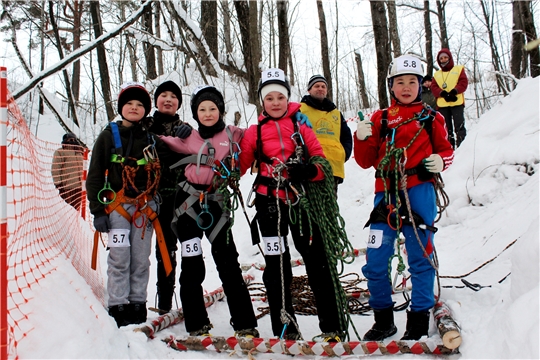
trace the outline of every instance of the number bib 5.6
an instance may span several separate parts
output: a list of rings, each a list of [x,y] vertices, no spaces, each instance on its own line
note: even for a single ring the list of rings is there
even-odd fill
[[[285,252],[286,248],[285,247],[284,237],[280,237],[282,238],[275,236],[277,237],[263,237],[264,245],[264,251],[265,255],[279,255]]]
[[[181,243],[182,258],[183,257],[191,257],[195,256],[202,255],[201,239],[199,238],[195,238],[188,240]]]
[[[129,237],[130,231],[129,229],[111,229],[108,234],[108,242],[107,246],[110,248],[115,247],[129,247],[130,245]]]

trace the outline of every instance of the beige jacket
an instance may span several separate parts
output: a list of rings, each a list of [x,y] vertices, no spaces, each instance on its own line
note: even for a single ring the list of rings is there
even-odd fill
[[[74,145],[63,145],[63,147],[58,149],[54,152],[51,170],[54,183],[56,187],[66,191],[69,190],[79,189],[82,187],[83,159],[82,147]]]

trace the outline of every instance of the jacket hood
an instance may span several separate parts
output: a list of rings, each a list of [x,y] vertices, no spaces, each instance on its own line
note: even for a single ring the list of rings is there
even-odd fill
[[[310,95],[306,95],[301,99],[301,103],[304,103],[313,108],[318,110],[323,111],[329,112],[335,109],[336,109],[336,106],[333,102],[326,98],[324,98],[322,102],[314,98]]]
[[[443,48],[438,52],[436,60],[442,71],[447,71],[451,70],[454,66],[454,63],[452,54],[449,49],[445,48]],[[439,59],[440,54],[441,54],[444,53],[448,55],[449,57],[449,62],[443,67],[440,62]]]

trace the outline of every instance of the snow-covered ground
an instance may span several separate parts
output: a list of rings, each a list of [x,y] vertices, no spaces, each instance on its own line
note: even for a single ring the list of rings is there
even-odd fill
[[[451,202],[438,225],[439,230],[435,238],[441,278],[441,298],[448,304],[461,328],[463,341],[459,354],[450,357],[469,359],[519,358],[539,359],[539,126],[539,78],[520,80],[517,89],[479,119],[468,122],[468,135],[461,147],[457,150],[454,163],[443,175]],[[119,329],[84,281],[66,259],[55,259],[56,272],[32,287],[33,297],[30,318],[33,330],[16,346],[20,359],[114,359],[229,358],[230,354],[210,352],[179,352],[168,347],[160,340],[169,336],[187,336],[183,323],[166,329],[150,341],[142,332],[134,332],[135,325]],[[354,248],[364,248],[369,230],[363,228],[372,207],[374,180],[374,170],[362,170],[352,158],[346,165],[346,178],[339,190],[339,204],[349,238]],[[263,262],[263,258],[252,245],[247,224],[239,212],[233,232],[242,263]],[[211,333],[216,336],[229,336],[233,334],[226,305],[223,300],[207,309],[214,328]],[[299,316],[298,321],[304,337],[309,339],[320,332],[316,316]],[[220,285],[211,255],[207,257],[207,272],[204,288],[210,292]],[[353,321],[361,336],[372,326],[373,316],[353,315]],[[148,290],[148,306],[154,306],[155,286],[155,259],[152,254],[152,272]],[[405,311],[396,313],[397,334],[390,339],[398,340],[405,331]],[[269,316],[259,319],[260,337],[271,338]],[[477,269],[465,278],[468,282],[484,286],[478,292],[464,286],[460,280],[446,277],[463,275]],[[362,256],[345,268],[345,272],[360,273],[365,260]],[[254,178],[248,175],[241,182],[243,194],[246,198]],[[290,359],[288,355],[270,354],[253,354],[258,359]],[[260,282],[262,272],[253,268],[249,272]],[[101,248],[100,261],[105,275],[105,251]],[[305,272],[301,266],[292,269],[297,276]],[[430,335],[439,336],[432,321]],[[209,254],[208,242],[203,240],[205,254]],[[403,303],[403,296],[398,294],[395,299],[397,303]],[[398,355],[407,359],[423,355]],[[236,353],[231,358],[241,358],[246,356]],[[265,304],[254,301],[254,307]],[[293,249],[293,258],[299,254]],[[504,249],[515,240],[515,244]],[[351,330],[352,340],[356,340]]]

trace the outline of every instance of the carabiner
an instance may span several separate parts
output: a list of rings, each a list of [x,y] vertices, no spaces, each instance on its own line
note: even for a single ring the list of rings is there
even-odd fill
[[[108,168],[105,172],[105,180],[104,187],[99,191],[97,196],[99,202],[105,205],[107,205],[113,202],[116,198],[116,193],[111,187],[109,182],[108,181]]]
[[[290,138],[292,139],[290,140],[295,140],[294,137],[297,136],[299,137],[301,145],[305,145],[302,135],[297,131],[292,134]]]

